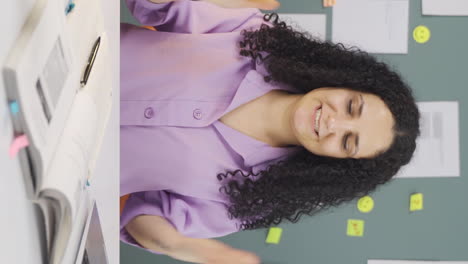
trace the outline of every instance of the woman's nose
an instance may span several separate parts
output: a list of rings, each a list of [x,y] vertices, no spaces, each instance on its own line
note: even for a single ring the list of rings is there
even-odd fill
[[[355,122],[350,118],[341,117],[337,116],[330,116],[327,120],[325,126],[327,130],[327,134],[336,133],[344,131],[354,131],[355,129]]]

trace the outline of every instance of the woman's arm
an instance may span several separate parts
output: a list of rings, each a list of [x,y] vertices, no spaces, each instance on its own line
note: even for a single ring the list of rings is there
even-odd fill
[[[225,8],[256,8],[264,10],[274,10],[279,8],[280,4],[278,1],[274,0],[202,0]]]
[[[181,234],[163,217],[151,215],[141,215],[136,217],[126,225],[126,229],[139,244],[144,247],[167,255],[179,260],[190,262],[208,264],[256,264],[260,263],[259,257],[249,252],[235,249],[216,240],[212,239],[201,239],[185,237]]]
[[[156,4],[150,1],[156,1],[165,2],[169,0],[125,0],[130,11],[140,24],[150,26],[154,26],[158,31],[167,32],[193,34],[215,33],[240,32],[245,29],[259,28],[261,24],[266,23],[263,18],[264,15],[256,8],[222,8],[217,5],[204,1],[177,0],[159,4]]]
[[[173,251],[174,245],[180,241],[182,237],[168,221],[162,217],[158,216],[144,215],[140,215],[131,220],[125,227],[128,233],[143,247],[168,255]]]
[[[148,0],[148,1],[159,4],[171,2],[176,0]]]
[[[279,8],[280,4],[278,1],[274,0],[202,0],[225,8],[256,8],[266,10],[274,10],[278,8]],[[157,3],[165,3],[174,1],[176,0],[149,0],[150,2]]]

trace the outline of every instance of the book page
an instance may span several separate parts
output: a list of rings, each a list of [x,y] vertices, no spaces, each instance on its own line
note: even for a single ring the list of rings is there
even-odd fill
[[[72,48],[69,39],[69,33],[65,29],[65,15],[61,4],[57,1],[38,0],[31,11],[5,62],[3,71],[6,82],[8,100],[17,101],[20,109],[14,128],[15,132],[27,135],[30,145],[34,149],[29,158],[37,169],[34,176],[36,181],[40,182],[43,174],[47,169],[53,157],[58,140],[63,130],[79,82],[74,82],[78,77],[78,70],[75,70],[70,52]]]
[[[112,104],[112,89],[113,87],[110,70],[108,48],[108,39],[106,34],[102,33],[100,36],[101,40],[100,47],[92,70],[86,85],[82,90],[90,94],[97,107],[96,113],[97,123],[97,131],[95,144],[94,148],[90,154],[89,167],[89,173],[88,178],[91,178],[94,174],[94,170],[99,152],[100,152],[102,141],[109,120]]]
[[[97,107],[92,97],[86,92],[79,92],[76,96],[68,119],[63,134],[60,139],[55,156],[40,188],[41,192],[45,190],[53,190],[61,194],[66,201],[62,201],[61,204],[69,204],[71,212],[71,219],[73,219],[80,202],[82,192],[85,187],[88,170],[88,166],[91,154],[95,147],[96,136],[97,132]]]

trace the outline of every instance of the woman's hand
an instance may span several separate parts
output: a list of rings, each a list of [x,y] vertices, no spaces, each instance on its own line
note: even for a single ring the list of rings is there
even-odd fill
[[[186,237],[178,232],[164,217],[152,215],[139,215],[130,221],[125,227],[128,232],[138,243],[144,247],[182,261],[206,264],[259,264],[260,260],[257,256],[249,252],[235,249],[219,241],[212,239],[202,239]]]
[[[198,256],[196,263],[209,264],[260,264],[260,259],[254,254],[247,251],[239,250],[231,247],[219,241],[212,239],[199,239],[186,237],[184,240],[179,243],[175,252],[177,252],[177,256],[172,256],[182,260],[194,260],[193,256]]]
[[[279,8],[280,4],[277,0],[202,0],[226,8],[256,8],[264,10],[274,10],[278,8]]]

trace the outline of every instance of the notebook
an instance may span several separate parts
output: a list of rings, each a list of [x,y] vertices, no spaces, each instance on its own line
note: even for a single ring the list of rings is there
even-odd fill
[[[112,82],[110,73],[107,38],[103,25],[100,2],[91,0],[81,1],[70,14],[66,15],[63,0],[37,0],[10,52],[2,69],[8,102],[18,102],[19,112],[12,115],[14,135],[26,135],[29,141],[29,146],[19,151],[18,157],[29,198],[41,208],[44,220],[49,263],[61,263],[68,245],[75,244],[71,237],[73,232],[85,223],[81,212],[87,199],[86,183],[92,176],[110,113],[112,101]],[[101,38],[99,49],[86,86],[82,87],[80,81],[97,37]]]

